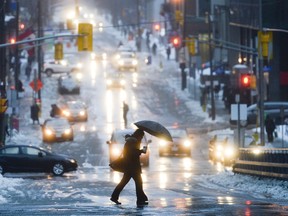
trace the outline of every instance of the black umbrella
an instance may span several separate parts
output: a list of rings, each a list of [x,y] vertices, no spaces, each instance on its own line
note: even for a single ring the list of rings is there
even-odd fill
[[[161,124],[157,122],[149,120],[141,120],[143,121],[139,121],[135,123],[134,124],[140,129],[141,129],[146,132],[150,134],[159,138],[161,138],[170,141],[174,142],[173,141],[172,137],[168,130]]]

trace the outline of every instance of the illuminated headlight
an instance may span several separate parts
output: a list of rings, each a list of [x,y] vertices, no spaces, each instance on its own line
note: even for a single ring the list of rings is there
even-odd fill
[[[262,152],[261,151],[259,148],[255,148],[252,150],[253,154],[258,155]]]
[[[105,60],[107,59],[107,54],[105,53],[102,54],[102,59]]]
[[[67,110],[63,110],[63,112],[62,112],[64,116],[69,117],[70,116],[70,112]]]
[[[76,163],[76,160],[72,159],[68,160],[72,163]]]
[[[159,144],[161,145],[159,146],[166,146],[167,145],[167,141],[163,140],[161,140]]]
[[[76,76],[77,79],[80,80],[81,80],[83,76],[82,73],[77,73]]]
[[[106,81],[107,85],[111,85],[112,84],[112,80],[108,80]]]
[[[189,140],[185,140],[183,144],[184,144],[185,147],[190,147],[191,146],[191,142]]]
[[[85,110],[84,112],[83,110],[79,112],[80,117],[81,116],[85,116]]]
[[[119,156],[121,153],[121,149],[115,147],[111,150],[113,151],[111,152],[113,156]]]
[[[234,156],[236,152],[235,149],[230,147],[231,148],[226,148],[224,152],[225,156],[228,157],[233,157]]]
[[[223,146],[221,145],[216,145],[216,151],[221,152],[222,152],[223,148]]]
[[[138,64],[138,61],[137,60],[133,60],[132,63],[134,66]]]
[[[67,66],[68,63],[66,62],[68,61],[62,60],[60,62],[61,65],[66,66]]]
[[[95,60],[96,56],[96,54],[95,53],[91,53],[91,55],[90,55],[92,60]]]
[[[83,64],[82,66],[82,63],[78,63],[77,66],[77,68],[80,68],[78,69],[82,68]]]
[[[101,22],[97,25],[99,25],[99,27],[103,27],[103,23]]]
[[[72,130],[69,128],[70,129],[65,129],[64,132],[65,135],[67,135],[71,134]]]
[[[120,80],[120,84],[123,85],[127,84],[126,83],[126,81],[124,80]]]
[[[119,65],[123,66],[124,65],[124,61],[123,60],[119,60],[118,63]]]
[[[53,131],[51,129],[47,128],[45,129],[45,133],[47,136],[51,136],[53,133]]]

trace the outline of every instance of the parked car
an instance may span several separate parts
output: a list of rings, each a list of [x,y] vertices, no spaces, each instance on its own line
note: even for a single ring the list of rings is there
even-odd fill
[[[122,129],[117,129],[112,132],[112,134],[110,140],[106,142],[109,146],[109,161],[111,162],[118,158],[122,153],[125,142],[125,135],[130,134],[128,135],[134,134],[132,133],[136,130],[130,129],[126,129],[120,130]],[[151,143],[151,140],[147,140],[146,135],[144,135],[140,148],[141,148],[142,150],[143,146],[148,146],[146,154],[141,154],[140,159],[141,164],[144,166],[149,166],[149,162],[150,152],[148,144]]]
[[[288,102],[264,102],[264,112],[265,116],[269,115],[274,121],[276,125],[282,124],[282,120],[284,123],[285,119],[288,119]],[[258,120],[259,123],[259,119],[257,120],[258,116],[258,111],[257,104],[252,104],[254,105],[250,105],[247,109],[247,124],[250,125],[256,125],[256,124]]]
[[[233,165],[238,156],[238,150],[239,150],[238,146],[235,142],[233,134],[216,134],[209,142],[209,158],[213,163],[218,162],[224,163],[222,164],[224,165]]]
[[[76,72],[81,70],[82,66],[82,64],[80,63],[75,64],[77,65],[71,64],[69,64],[67,60],[61,60],[47,59],[49,60],[45,60],[44,67],[44,73],[49,77],[53,75],[54,74],[65,73]]]
[[[42,129],[42,136],[43,142],[63,141],[73,141],[74,137],[73,129],[72,127],[66,118],[58,117],[56,118],[50,118],[45,120],[43,125],[41,125]]]
[[[170,128],[172,129],[168,129],[173,139],[173,142],[170,142],[165,140],[161,140],[159,144],[159,156],[168,155],[183,155],[191,156],[192,138],[193,137],[190,137],[185,129],[175,128]]]
[[[77,100],[72,100],[74,101],[68,101],[62,105],[61,109],[62,111],[62,116],[68,119],[68,121],[86,121],[88,120],[88,116],[87,107],[85,103],[81,101]]]
[[[80,94],[80,82],[74,78],[74,77],[69,74],[65,75],[63,75],[58,78],[58,92],[61,94]]]
[[[125,88],[126,81],[125,80],[124,76],[120,73],[111,73],[107,75],[106,80],[106,88]]]
[[[39,172],[52,173],[56,176],[61,176],[64,172],[76,171],[78,166],[77,161],[69,156],[56,154],[35,146],[27,145],[8,145],[0,149],[0,172],[3,176],[4,173],[11,172],[15,173],[18,172]]]
[[[117,65],[118,70],[122,70],[126,69],[130,70],[131,69],[135,71],[139,70],[138,69],[138,60],[135,52],[122,51],[118,53],[116,57],[117,61],[116,63]]]

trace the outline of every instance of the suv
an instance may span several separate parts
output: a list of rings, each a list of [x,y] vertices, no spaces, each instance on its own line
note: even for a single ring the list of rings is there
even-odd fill
[[[44,66],[44,74],[45,72],[48,77],[52,76],[52,74],[59,73],[67,73],[79,71],[81,69],[81,65],[79,64],[75,65],[71,65],[65,60],[61,60],[59,61],[53,59],[45,61]]]
[[[265,116],[269,115],[275,122],[275,124],[279,125],[280,124],[286,119],[288,118],[288,102],[264,102],[264,112]],[[258,111],[257,104],[253,104],[247,108],[247,124],[250,125],[255,125],[257,122],[258,115]]]
[[[135,52],[126,51],[122,51],[118,53],[117,58],[117,62],[116,62],[118,70],[129,69],[134,69],[132,70],[137,71],[138,69],[138,61]]]
[[[109,159],[110,163],[116,159],[120,156],[124,147],[125,141],[125,135],[127,135],[127,134],[131,135],[135,130],[131,129],[117,129],[115,130],[114,130],[109,141],[105,142],[109,145]],[[140,161],[143,166],[149,166],[149,158],[150,152],[149,147],[147,149],[147,150],[146,154],[141,154],[140,157]],[[144,135],[140,148],[141,150],[143,147],[144,146],[148,146],[149,142],[150,144],[151,142],[151,140],[147,140],[146,135]]]

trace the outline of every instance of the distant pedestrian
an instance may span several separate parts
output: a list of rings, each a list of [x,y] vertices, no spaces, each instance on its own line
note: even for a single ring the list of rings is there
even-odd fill
[[[129,110],[129,108],[128,104],[125,103],[125,101],[123,101],[123,116],[125,128],[127,127],[127,114]]]
[[[33,125],[35,121],[39,124],[40,124],[39,119],[39,114],[40,110],[39,106],[35,103],[31,106],[30,111],[31,109],[31,118],[33,122]]]
[[[276,128],[275,124],[272,118],[268,115],[267,114],[265,121],[265,127],[268,139],[269,144],[270,143],[274,141],[273,133]]]
[[[30,79],[32,69],[31,64],[28,63],[25,70],[25,74],[28,82]]]
[[[51,107],[50,116],[53,117],[59,117],[61,114],[61,110],[56,104],[52,104]]]
[[[140,148],[141,141],[144,136],[144,131],[140,129],[138,129],[131,135],[125,136],[125,143],[123,151],[123,157],[127,166],[125,167],[124,174],[121,180],[114,190],[111,196],[110,200],[119,205],[122,203],[118,201],[121,192],[132,177],[134,181],[136,189],[137,203],[136,201],[137,206],[149,205],[148,204],[148,198],[144,192],[143,189],[143,183],[141,175],[142,172],[141,167],[140,160],[140,156],[142,153],[146,154],[147,149],[147,145],[145,148],[141,149]]]
[[[187,76],[185,71],[186,67],[186,64],[184,60],[183,59],[181,60],[180,61],[179,67],[181,71],[181,89],[182,91],[186,89],[187,85]]]
[[[152,48],[153,55],[156,55],[157,50],[157,46],[156,43],[153,43]]]
[[[166,50],[167,58],[167,60],[170,60],[171,49],[169,45],[168,46]]]

